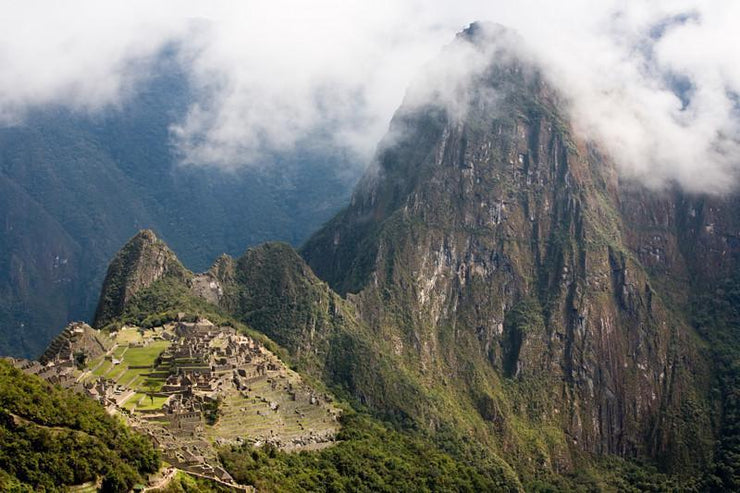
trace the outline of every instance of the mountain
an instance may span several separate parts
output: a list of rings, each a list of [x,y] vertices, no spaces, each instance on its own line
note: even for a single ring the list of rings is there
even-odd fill
[[[108,412],[119,415],[128,425],[152,438],[165,461],[179,469],[215,483],[199,483],[193,490],[208,491],[234,486],[233,480],[268,491],[353,491],[357,489],[408,491],[422,485],[446,491],[521,491],[521,483],[512,469],[501,458],[458,442],[442,447],[427,436],[390,425],[334,395],[317,376],[322,368],[336,365],[317,361],[325,346],[319,344],[312,354],[293,356],[269,338],[237,320],[259,312],[266,317],[259,323],[267,329],[306,322],[311,313],[318,318],[316,329],[323,331],[322,323],[334,323],[338,336],[354,327],[352,308],[312,275],[304,261],[286,244],[267,244],[250,250],[236,262],[222,255],[207,273],[195,274],[185,270],[169,248],[149,230],[143,230],[128,241],[111,262],[101,296],[95,329],[83,323],[71,323],[52,343],[42,357],[43,364],[18,360],[15,365],[66,388],[72,388],[104,404]],[[253,306],[247,301],[258,297],[253,288],[262,290],[281,306]],[[279,295],[285,284],[296,281],[292,295],[285,297]],[[175,489],[190,480],[181,475],[167,486]],[[313,365],[301,376],[288,367]],[[150,484],[158,484],[166,474],[148,477]],[[330,314],[324,314],[326,295],[330,301]],[[288,308],[299,303],[299,317]],[[372,379],[370,372],[356,373],[363,378]],[[14,471],[8,481],[19,480]]]
[[[675,310],[675,293],[661,289],[640,258],[641,244],[630,243],[623,211],[631,206],[612,165],[593,143],[584,142],[572,131],[558,96],[535,67],[516,59],[499,58],[474,83],[467,115],[457,120],[438,107],[400,108],[390,130],[402,136],[379,153],[379,172],[364,179],[352,198],[352,205],[314,236],[301,250],[309,265],[339,293],[350,293],[381,342],[428,391],[457,397],[467,415],[476,410],[484,430],[512,427],[506,409],[523,409],[526,426],[557,430],[551,439],[558,447],[542,447],[543,460],[552,464],[572,443],[586,452],[648,457],[677,470],[703,469],[710,457],[713,445],[707,390],[710,373],[707,357],[698,346],[687,316]],[[474,44],[507,43],[506,33],[473,26],[457,42]]]
[[[276,242],[248,248],[238,259],[222,254],[208,270],[198,275],[184,268],[170,248],[150,231],[137,233],[113,259],[104,282],[94,326],[108,334],[127,332],[162,337],[168,326],[206,317],[218,327],[231,327],[255,341],[317,388],[325,387],[345,409],[336,445],[295,455],[280,447],[232,444],[219,447],[218,461],[234,480],[269,490],[613,491],[736,491],[740,485],[740,430],[738,426],[740,359],[740,197],[691,195],[679,189],[650,190],[624,177],[601,147],[575,132],[564,101],[535,63],[520,53],[518,37],[500,26],[473,24],[457,37],[439,60],[445,70],[446,53],[461,49],[480,63],[448,95],[446,83],[419,99],[413,88],[396,114],[372,164],[358,184],[347,207],[330,220],[296,252],[289,244]]]
[[[141,290],[146,288],[166,276],[178,278],[184,280],[190,274],[165,243],[158,239],[151,230],[143,230],[133,237],[115,256],[108,269],[102,291],[103,295],[99,302],[95,316],[95,324],[101,326],[111,321],[122,314],[127,303]]]
[[[683,487],[734,489],[738,486],[737,379],[738,372],[737,311],[740,245],[739,198],[693,195],[677,190],[654,191],[621,177],[614,163],[595,142],[586,141],[573,131],[562,100],[537,67],[511,54],[510,32],[474,24],[454,41],[482,50],[493,43],[499,55],[472,81],[466,112],[460,117],[441,104],[405,104],[397,112],[373,165],[355,190],[350,205],[315,234],[300,250],[307,266],[285,246],[268,245],[248,251],[224,283],[222,305],[290,350],[308,369],[378,414],[436,435],[448,430],[473,438],[503,457],[530,486],[582,471],[593,457],[621,457],[652,465],[678,478]],[[600,483],[608,474],[601,470],[591,480]]]
[[[52,107],[30,111],[21,123],[0,129],[0,244],[0,354],[38,356],[57,330],[71,320],[90,318],[94,312],[108,261],[122,243],[141,228],[154,228],[179,252],[185,264],[200,271],[220,253],[240,254],[244,247],[274,238],[298,245],[345,203],[360,169],[351,165],[351,157],[326,145],[318,135],[304,140],[293,150],[265,157],[262,162],[231,171],[180,165],[177,149],[173,147],[169,126],[183,120],[189,105],[196,97],[174,55],[165,52],[153,64],[156,73],[139,84],[122,106],[88,114]]]

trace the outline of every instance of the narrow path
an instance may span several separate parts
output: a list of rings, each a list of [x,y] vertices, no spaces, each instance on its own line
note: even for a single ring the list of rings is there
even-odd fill
[[[100,441],[99,438],[84,431],[68,427],[52,426],[44,425],[16,414],[9,411],[6,411],[13,419],[16,425],[34,426],[45,429],[51,432],[55,433],[68,432],[81,434],[95,440]]]
[[[148,486],[143,489],[144,492],[151,491],[163,488],[167,486],[172,480],[176,476],[178,469],[174,467],[170,467],[165,470],[163,477],[156,483]]]
[[[252,493],[257,490],[252,486],[245,485],[241,485],[234,483],[228,482],[206,475],[194,472],[188,471],[182,471],[185,473],[190,475],[195,476],[212,481],[219,484],[233,489],[237,491],[244,491]]]

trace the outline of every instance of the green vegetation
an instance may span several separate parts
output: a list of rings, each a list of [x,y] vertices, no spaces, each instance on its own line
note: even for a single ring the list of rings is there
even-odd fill
[[[158,239],[152,231],[146,230],[140,232],[128,241],[112,260],[107,272],[95,316],[95,326],[100,328],[122,314],[129,304],[131,297],[161,277],[171,280],[177,280],[182,284],[191,275],[165,243]]]
[[[222,403],[222,399],[208,399],[204,401],[203,406],[204,415],[206,424],[213,426],[218,421],[220,413],[220,408]]]
[[[155,396],[148,394],[137,392],[125,402],[124,407],[129,410],[135,409],[138,411],[144,411],[161,409],[168,397],[160,396]]]
[[[519,302],[508,312],[504,322],[504,339],[503,343],[504,359],[503,366],[504,374],[511,376],[516,374],[520,351],[523,343],[527,336],[539,337],[545,330],[542,313],[542,309],[536,300],[529,298]]]
[[[338,437],[340,441],[336,445],[314,452],[287,453],[279,451],[269,445],[256,449],[248,445],[222,449],[220,456],[227,469],[239,481],[267,491],[390,491],[521,491],[521,486],[515,474],[505,463],[492,457],[480,458],[473,464],[459,460],[415,433],[398,431],[362,415],[350,413],[342,419],[343,428]]]
[[[152,367],[159,356],[169,345],[169,341],[154,341],[143,347],[130,347],[125,354],[125,362],[130,367]]]
[[[103,491],[127,491],[135,484],[143,481],[143,476],[159,468],[159,456],[148,439],[129,430],[118,420],[108,415],[100,405],[87,398],[51,386],[37,377],[26,375],[0,360],[0,471],[0,489],[7,492],[14,483],[32,490],[60,491],[66,486],[93,481],[103,477]]]
[[[535,479],[525,482],[525,489],[530,492],[553,493],[564,491],[579,492],[616,491],[622,493],[665,492],[695,492],[703,491],[691,482],[681,482],[675,477],[669,476],[660,472],[652,465],[628,461],[614,456],[606,456],[599,458],[584,458],[579,466],[574,472],[561,475],[552,475],[545,481]]]
[[[164,340],[153,340],[140,347],[136,346],[130,348],[129,343],[138,344],[144,342],[137,328],[125,328],[115,333],[115,341],[118,346],[113,351],[112,357],[120,361],[116,366],[109,360],[110,356],[102,355],[86,364],[91,373],[85,378],[88,382],[96,378],[102,377],[135,390],[142,394],[147,393],[157,392],[162,388],[164,381],[161,375],[150,376],[156,369],[156,364],[161,353],[168,348],[171,342]],[[128,399],[126,406],[130,410],[138,399]],[[157,403],[162,399],[155,398]]]
[[[696,295],[693,306],[695,324],[701,334],[709,343],[709,349],[716,363],[715,385],[712,390],[714,399],[720,404],[719,420],[720,426],[714,461],[705,480],[706,490],[717,490],[736,491],[740,490],[740,270],[733,275],[721,281],[711,290],[705,291]]]
[[[197,477],[192,476],[179,471],[166,487],[154,490],[153,493],[232,493],[232,489],[221,485],[213,481]]]

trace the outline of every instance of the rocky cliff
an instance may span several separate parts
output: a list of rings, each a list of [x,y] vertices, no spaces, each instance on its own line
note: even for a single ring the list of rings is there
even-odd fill
[[[188,279],[192,276],[182,265],[174,254],[165,243],[158,239],[151,230],[143,230],[130,239],[124,247],[118,252],[109,266],[103,286],[100,299],[95,316],[95,327],[101,327],[123,313],[124,308],[134,295],[166,276],[175,277],[184,280]]]
[[[465,113],[459,117],[440,105],[406,105],[397,112],[373,170],[362,180],[349,206],[310,240],[300,252],[318,275],[354,303],[363,320],[379,340],[387,342],[398,363],[428,391],[457,394],[495,430],[508,429],[513,435],[521,417],[534,427],[550,426],[563,432],[562,440],[587,452],[649,457],[674,470],[701,469],[709,460],[714,446],[708,392],[711,371],[685,306],[694,282],[709,282],[735,264],[738,248],[736,202],[649,191],[619,179],[614,165],[594,143],[582,140],[571,128],[563,102],[535,66],[517,57],[499,56],[471,82]],[[499,29],[473,25],[455,41],[479,48],[502,39]]]

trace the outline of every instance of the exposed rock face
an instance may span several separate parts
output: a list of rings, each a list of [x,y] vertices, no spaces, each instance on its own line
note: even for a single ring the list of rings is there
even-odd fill
[[[220,256],[211,268],[207,272],[195,275],[192,279],[191,284],[191,290],[193,294],[215,305],[226,304],[224,298],[227,294],[224,288],[230,286],[234,282],[235,263],[234,259],[225,254]]]
[[[686,314],[674,309],[674,292],[688,293],[690,272],[720,272],[732,262],[731,245],[737,250],[737,230],[725,231],[733,222],[721,222],[708,200],[700,218],[691,215],[697,207],[679,195],[666,198],[620,185],[613,164],[592,144],[577,139],[564,115],[558,97],[533,67],[514,59],[493,63],[474,84],[466,115],[460,120],[438,106],[401,107],[390,126],[392,136],[377,157],[379,169],[366,176],[354,194],[351,205],[313,237],[301,251],[318,276],[355,303],[362,319],[382,341],[390,341],[399,362],[429,389],[448,379],[479,403],[485,403],[502,375],[526,387],[541,384],[536,398],[548,403],[531,419],[558,424],[571,442],[588,452],[651,456],[672,467],[701,466],[711,453],[712,441],[707,397],[708,365],[696,346]],[[676,276],[681,289],[664,288],[665,280],[650,275]],[[477,43],[480,39],[473,28],[456,42]],[[710,221],[724,233],[706,238]],[[649,234],[649,228],[669,230],[669,235]],[[481,412],[489,420],[496,413]]]
[[[137,292],[150,286],[156,281],[167,275],[177,277],[184,280],[190,278],[191,274],[184,268],[175,255],[151,230],[143,230],[135,235],[115,256],[108,269],[95,317],[95,327],[101,327],[122,313],[126,304]]]
[[[113,344],[109,337],[98,330],[94,329],[87,324],[82,322],[73,322],[68,325],[51,343],[39,359],[39,362],[44,365],[52,361],[73,361],[77,359],[79,364],[83,365],[85,361],[89,361],[105,353]]]

